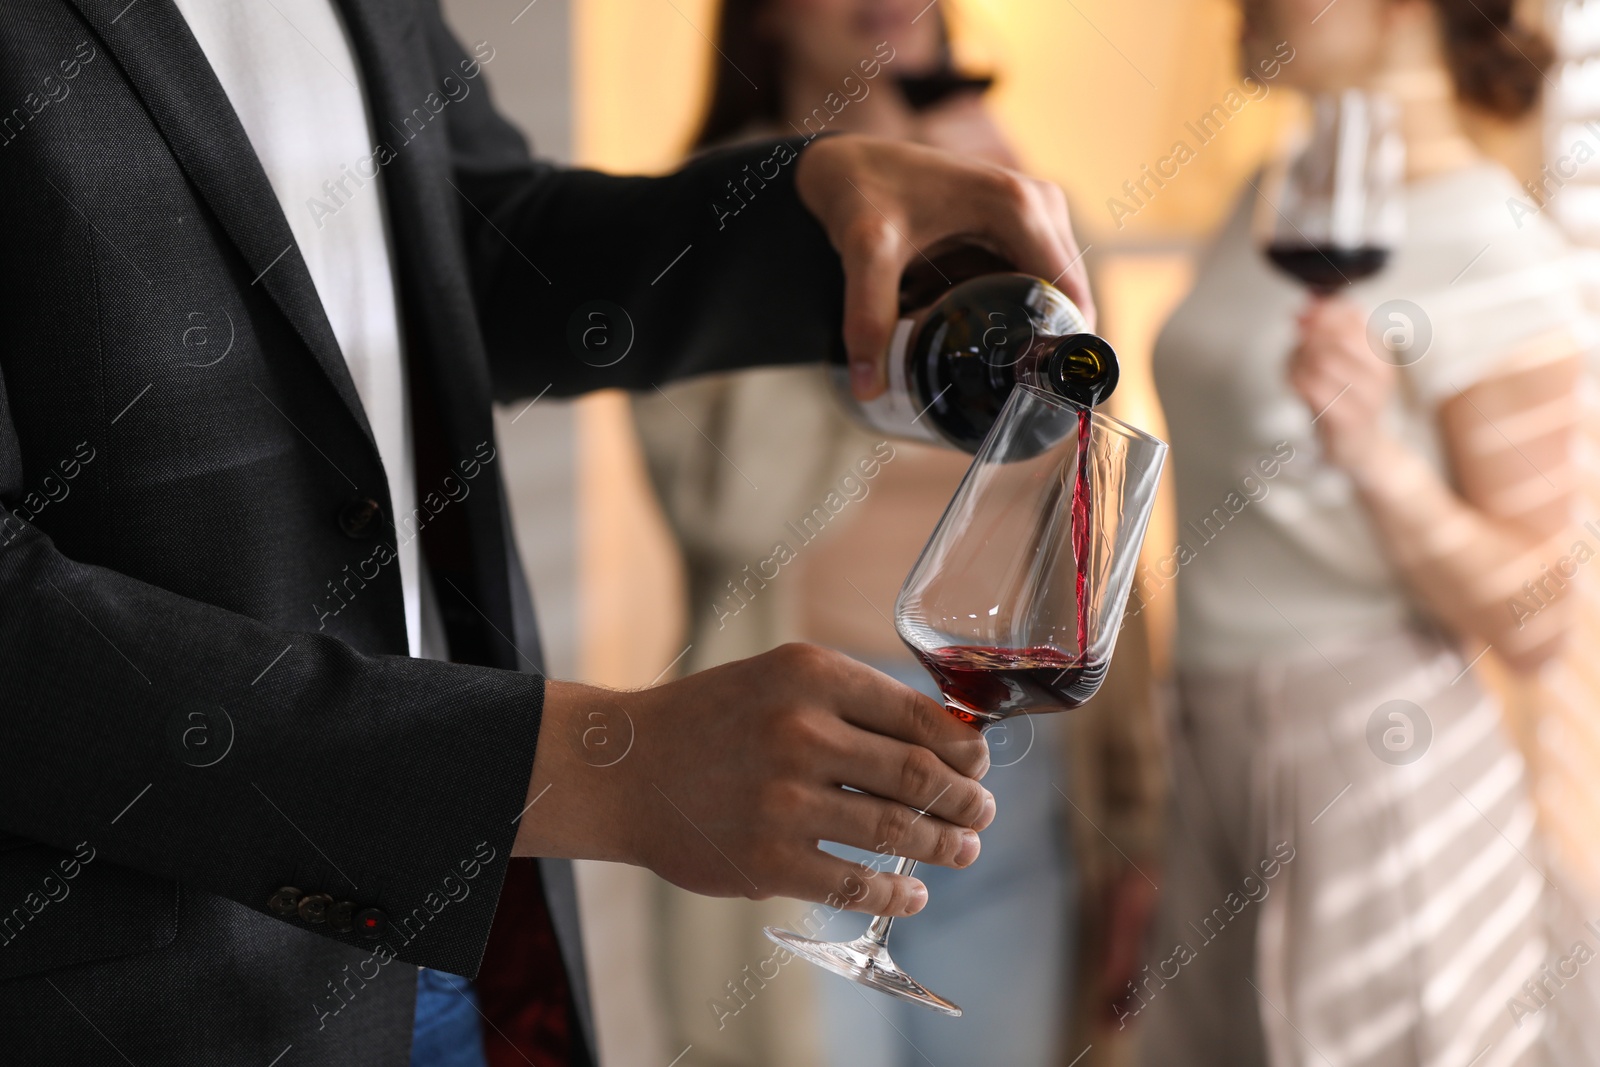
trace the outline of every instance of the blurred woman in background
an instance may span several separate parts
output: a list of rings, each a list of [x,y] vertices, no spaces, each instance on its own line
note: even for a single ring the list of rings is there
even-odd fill
[[[836,647],[936,697],[930,678],[903,647],[890,621],[898,589],[969,463],[968,455],[870,437],[844,417],[820,367],[767,370],[682,384],[636,404],[637,422],[653,481],[684,552],[688,576],[692,648],[682,668],[694,672],[792,639]],[[1011,1067],[1059,1067],[1069,1015],[1077,891],[1070,847],[1064,717],[1042,715],[990,733],[994,768],[985,780],[1002,814],[984,836],[982,857],[967,871],[918,870],[931,895],[926,910],[895,929],[895,959],[931,988],[963,1005],[966,1018],[950,1020],[793,964],[737,1018],[704,1018],[704,984],[720,997],[743,963],[772,955],[759,933],[762,921],[794,924],[805,912],[792,904],[713,901],[663,889],[671,991],[684,997],[673,1012],[701,1063],[800,1064],[814,1057],[837,1066],[920,1064],[927,1049],[942,1067],[1003,1063]],[[917,141],[1014,167],[1017,162],[982,102],[990,79],[963,76],[953,64],[943,8],[920,0],[728,0],[722,7],[711,101],[695,149],[741,140],[846,131]],[[1152,713],[1140,690],[1147,676],[1137,632],[1119,650],[1124,700],[1118,734],[1106,744],[1148,751]],[[1145,802],[1139,816],[1116,812],[1118,826],[1136,826],[1153,816],[1156,759],[1146,758],[1135,789],[1120,781],[1118,796]],[[830,494],[846,503],[815,540],[800,544],[784,525],[811,515]],[[749,580],[750,566],[771,556],[777,539],[794,544],[797,557],[776,575]],[[840,940],[861,932],[852,917],[840,917],[816,936]],[[805,1012],[796,983],[816,992],[816,1013]],[[1136,941],[1142,928],[1134,914],[1117,924]]]
[[[1180,521],[1200,522],[1272,465],[1271,484],[1186,559],[1179,579],[1174,801],[1162,902],[1149,958],[1127,1006],[1144,1030],[1146,1064],[1468,1065],[1598,1063],[1595,1000],[1561,961],[1594,935],[1560,913],[1564,902],[1543,859],[1524,765],[1498,705],[1472,671],[1485,654],[1513,671],[1534,672],[1559,652],[1569,619],[1559,589],[1522,614],[1510,608],[1570,546],[1584,317],[1560,237],[1544,217],[1518,218],[1507,205],[1525,198],[1513,177],[1479,151],[1467,130],[1520,119],[1536,108],[1552,48],[1514,18],[1509,0],[1246,0],[1243,45],[1247,63],[1293,47],[1280,79],[1308,92],[1383,89],[1396,99],[1407,153],[1406,234],[1380,275],[1319,299],[1272,271],[1251,239],[1252,188],[1201,261],[1197,285],[1163,330],[1154,372],[1172,433]],[[1413,303],[1410,327],[1431,330],[1432,344],[1398,368],[1369,341],[1369,314],[1397,297]]]

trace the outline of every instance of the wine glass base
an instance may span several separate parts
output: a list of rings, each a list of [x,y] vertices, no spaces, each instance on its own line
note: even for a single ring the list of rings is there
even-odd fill
[[[926,1007],[952,1017],[960,1017],[964,1014],[960,1007],[930,991],[899,968],[890,957],[886,947],[864,936],[849,942],[824,942],[805,937],[769,925],[764,931],[768,938],[804,959],[831,972],[899,999]]]

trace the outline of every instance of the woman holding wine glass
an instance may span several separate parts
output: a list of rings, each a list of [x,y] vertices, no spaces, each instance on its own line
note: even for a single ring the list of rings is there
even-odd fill
[[[1312,137],[1277,177],[1256,181],[1202,259],[1196,286],[1162,332],[1154,366],[1171,433],[1185,551],[1179,581],[1173,815],[1159,918],[1144,970],[1126,999],[1150,1065],[1497,1065],[1600,1062],[1590,975],[1529,995],[1588,932],[1563,916],[1565,882],[1541,852],[1525,768],[1496,701],[1478,686],[1473,669],[1487,657],[1514,672],[1534,672],[1558,652],[1568,620],[1558,590],[1530,617],[1507,606],[1569,547],[1584,319],[1552,224],[1507,212],[1523,196],[1514,179],[1480,151],[1471,136],[1532,113],[1551,47],[1514,17],[1508,0],[1246,0],[1242,42],[1247,63],[1291,43],[1281,80],[1313,96]]]

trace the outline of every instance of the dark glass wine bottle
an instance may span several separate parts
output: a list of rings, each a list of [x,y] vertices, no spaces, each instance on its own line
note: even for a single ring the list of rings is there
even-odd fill
[[[1118,380],[1118,362],[1112,346],[1089,330],[1081,311],[1052,284],[1027,274],[993,271],[957,283],[920,310],[904,312],[893,335],[888,355],[888,390],[865,404],[853,399],[846,365],[835,362],[832,379],[846,408],[871,430],[895,437],[950,445],[974,454],[998,416],[1013,387],[1020,382],[1050,390],[1087,408],[1100,404],[1112,393]]]

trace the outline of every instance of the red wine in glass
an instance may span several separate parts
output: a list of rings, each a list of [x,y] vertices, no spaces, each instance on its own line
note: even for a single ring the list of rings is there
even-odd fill
[[[966,645],[952,645],[930,649],[912,646],[912,651],[935,680],[945,698],[948,711],[977,730],[1015,714],[1074,709],[1089,700],[1103,682],[1108,664],[1089,653],[1068,653],[1050,645],[1019,648]],[[1069,518],[1074,565],[1077,648],[1089,650],[1089,566],[1091,542],[1092,500],[1089,472],[1092,410],[1084,407],[1078,414],[1079,428]]]
[[[1371,244],[1350,248],[1331,245],[1317,245],[1288,241],[1274,241],[1266,247],[1265,253],[1270,262],[1280,270],[1295,278],[1316,294],[1326,296],[1380,272],[1386,265],[1390,255],[1390,248]]]
[[[1080,657],[1049,646],[1021,649],[992,648],[973,646],[949,646],[931,651],[916,650],[917,657],[935,679],[952,714],[974,728],[982,728],[1015,714],[1073,709],[1083,704],[1098,690],[1108,668],[1105,661]]]

